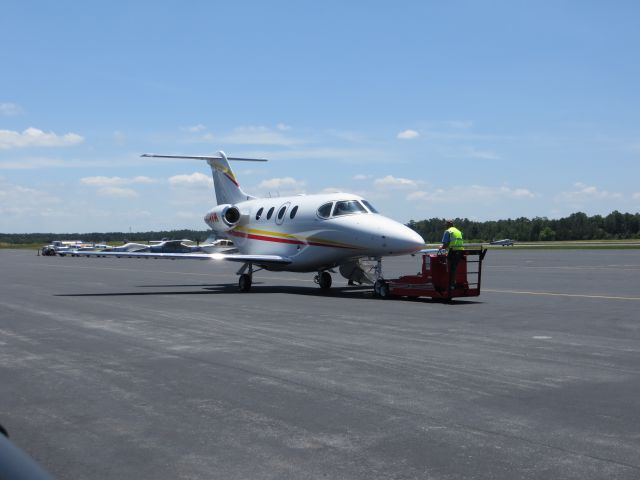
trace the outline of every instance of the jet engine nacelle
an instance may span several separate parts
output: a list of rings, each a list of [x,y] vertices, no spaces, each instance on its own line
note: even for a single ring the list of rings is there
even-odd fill
[[[240,220],[241,216],[240,210],[235,206],[228,204],[219,205],[206,214],[205,221],[214,231],[225,232],[236,226]]]

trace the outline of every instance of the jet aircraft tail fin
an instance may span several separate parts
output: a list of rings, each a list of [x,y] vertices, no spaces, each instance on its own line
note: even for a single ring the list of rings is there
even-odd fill
[[[214,156],[193,156],[171,155],[143,154],[142,157],[170,158],[187,159],[206,160],[211,168],[217,204],[235,204],[242,201],[255,198],[242,190],[232,170],[229,165],[228,160],[239,161],[267,161],[264,159],[257,159],[234,157],[227,157],[224,152],[220,151]]]

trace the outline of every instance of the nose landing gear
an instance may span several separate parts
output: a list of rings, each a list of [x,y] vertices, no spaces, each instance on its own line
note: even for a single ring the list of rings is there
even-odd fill
[[[330,289],[332,282],[332,278],[330,274],[326,271],[322,271],[317,273],[314,278],[314,282],[318,284],[322,290],[326,290]]]
[[[390,292],[389,286],[387,282],[383,279],[378,279],[374,284],[374,296],[376,296],[382,298],[386,298],[389,296]]]
[[[376,280],[374,284],[374,297],[385,298],[389,297],[390,291],[389,284],[384,278],[382,271],[382,261],[381,257],[378,257],[374,269],[374,273]]]

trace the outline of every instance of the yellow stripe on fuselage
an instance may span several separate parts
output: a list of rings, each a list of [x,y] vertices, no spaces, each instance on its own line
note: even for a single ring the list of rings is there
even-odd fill
[[[238,226],[234,230],[250,235],[257,235],[267,237],[281,238],[299,242],[309,245],[332,247],[340,248],[359,249],[360,247],[335,241],[334,241],[312,236],[307,237],[281,232],[271,231],[259,229],[248,228],[243,226]]]

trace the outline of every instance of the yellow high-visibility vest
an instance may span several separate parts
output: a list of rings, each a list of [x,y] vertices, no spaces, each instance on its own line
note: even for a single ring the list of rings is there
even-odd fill
[[[461,231],[454,227],[450,227],[447,231],[449,232],[449,247],[448,245],[449,250],[464,250],[464,245],[462,233]]]

